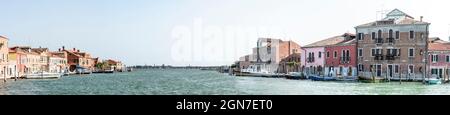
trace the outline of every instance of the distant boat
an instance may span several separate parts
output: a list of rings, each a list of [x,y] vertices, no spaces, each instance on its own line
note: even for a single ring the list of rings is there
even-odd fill
[[[310,76],[311,80],[316,81],[336,81],[336,78],[332,77],[328,77],[314,76]]]
[[[37,72],[39,73],[29,74],[25,75],[25,78],[28,79],[46,79],[59,78],[63,75],[59,73],[55,73],[41,72]]]
[[[297,72],[289,72],[286,76],[287,79],[308,79],[303,75],[301,74],[303,73]]]
[[[88,69],[83,67],[82,67],[77,67],[75,70],[75,74],[90,74],[93,72]]]
[[[114,73],[114,70],[110,69],[112,70],[96,70],[91,73]]]
[[[379,83],[384,81],[386,79],[379,77],[374,77],[374,79],[371,77],[365,77],[359,76],[358,79],[358,81],[365,83]]]

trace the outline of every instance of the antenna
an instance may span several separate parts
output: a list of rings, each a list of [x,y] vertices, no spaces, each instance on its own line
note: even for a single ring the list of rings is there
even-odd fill
[[[385,8],[385,4],[383,4],[385,3],[381,4],[381,9],[377,11],[376,12],[376,20],[382,20],[384,17],[388,12],[388,10],[385,10],[384,6]]]

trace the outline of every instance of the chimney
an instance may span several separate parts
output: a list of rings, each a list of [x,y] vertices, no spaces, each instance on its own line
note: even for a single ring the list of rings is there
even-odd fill
[[[80,52],[80,50],[77,50],[77,52]]]
[[[73,48],[73,51],[76,51],[76,48]]]
[[[423,20],[423,16],[420,16],[420,22],[424,21]]]
[[[65,46],[62,46],[62,50],[65,50]]]
[[[61,52],[61,48],[59,48],[58,51]]]

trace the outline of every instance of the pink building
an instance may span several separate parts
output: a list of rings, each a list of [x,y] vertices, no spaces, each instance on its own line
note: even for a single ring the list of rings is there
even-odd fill
[[[325,48],[326,46],[335,45],[342,42],[346,40],[350,34],[345,33],[347,34],[332,37],[327,39],[322,40],[302,47],[301,54],[303,58],[301,58],[302,71],[306,74],[310,76],[312,75],[316,75],[321,76],[326,75],[324,70],[325,64],[325,57],[326,59]]]
[[[450,63],[450,42],[448,42],[441,40],[438,38],[430,38],[428,47],[429,49],[429,66],[430,64],[429,71],[431,76],[435,76],[441,78],[442,78],[446,81],[450,80],[449,79]]]
[[[350,77],[348,76],[356,77],[357,75],[357,70],[356,57],[357,59],[356,43],[355,36],[351,34],[347,34],[346,39],[342,42],[335,45],[326,46],[325,49],[325,72],[327,76],[340,77]]]

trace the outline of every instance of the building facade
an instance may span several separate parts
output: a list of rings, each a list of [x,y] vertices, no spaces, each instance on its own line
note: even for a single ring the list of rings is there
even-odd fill
[[[325,68],[325,60],[326,58],[325,47],[332,45],[335,45],[344,41],[352,34],[347,34],[336,36],[319,41],[302,47],[301,53],[302,57],[306,57],[305,58],[301,58],[301,69],[304,73],[305,74],[309,76],[321,76],[328,75],[324,73],[328,72]]]
[[[438,38],[431,38],[429,41],[428,47],[429,52],[428,57],[429,61],[428,62],[430,66],[429,69],[429,77],[435,77],[442,78],[442,80],[447,81],[449,80],[450,64],[450,42],[445,41],[441,40]]]
[[[2,80],[6,81],[6,79],[11,78],[7,75],[8,65],[9,64],[8,59],[9,52],[8,43],[9,39],[3,36],[0,36],[0,57],[1,55],[0,60],[0,79],[4,79]]]
[[[426,57],[429,29],[428,30],[430,23],[424,22],[422,20],[422,16],[420,20],[416,20],[411,16],[397,9],[395,9],[388,13],[384,19],[369,23],[355,27],[357,40],[358,64],[358,75],[362,77],[370,77],[375,76],[380,78],[393,79],[397,79],[402,78],[416,80],[423,80],[422,76],[426,76],[427,55]]]
[[[245,68],[241,68],[241,71],[244,72],[266,73],[278,73],[279,71],[279,62],[283,59],[295,53],[299,53],[300,51],[300,45],[292,41],[284,41],[279,39],[265,38],[259,38],[257,42],[257,47],[252,49],[253,53],[249,55],[249,59],[250,60],[246,61],[251,63],[249,64],[244,61],[243,64],[247,64],[249,65]]]
[[[325,49],[325,72],[326,76],[339,77],[356,77],[357,73],[356,54],[356,40],[354,35],[352,34],[347,34],[342,37],[346,37],[346,39],[342,42],[335,45],[326,46]]]

